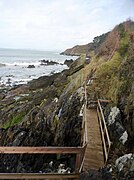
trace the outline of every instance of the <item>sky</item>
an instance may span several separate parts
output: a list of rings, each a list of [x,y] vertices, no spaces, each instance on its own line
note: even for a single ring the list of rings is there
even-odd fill
[[[129,18],[133,20],[134,16],[134,0],[0,0],[0,48],[6,48],[29,49],[52,50],[64,50],[75,45],[80,44],[84,44],[88,43],[92,41],[94,37],[100,35],[113,29],[115,25],[119,24]]]

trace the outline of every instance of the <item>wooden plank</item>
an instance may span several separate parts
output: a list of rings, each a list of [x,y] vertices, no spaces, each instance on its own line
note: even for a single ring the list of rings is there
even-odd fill
[[[27,179],[37,179],[35,180],[39,179],[37,180],[42,179],[68,179],[77,178],[78,180],[79,174],[72,174],[74,173],[68,174],[56,174],[58,173],[54,174],[49,174],[33,173],[0,173],[0,179],[14,179],[12,180],[17,179],[24,179],[22,180]]]
[[[101,102],[107,102],[107,103],[111,102],[111,100],[101,99],[97,99]]]
[[[82,147],[0,147],[0,153],[13,154],[70,154],[68,153],[72,154],[76,154],[81,152],[80,151],[82,150]]]
[[[84,163],[85,157],[85,152],[87,147],[87,143],[83,148],[82,155],[82,160],[81,165],[79,169],[79,173],[81,173]]]
[[[98,169],[104,165],[104,157],[103,153],[102,142],[101,138],[100,129],[98,121],[97,113],[96,109],[87,109],[86,117],[87,121],[86,119],[88,130],[87,128],[88,139],[88,143],[85,154],[84,166],[83,166],[85,171],[86,170],[90,168],[93,168]]]

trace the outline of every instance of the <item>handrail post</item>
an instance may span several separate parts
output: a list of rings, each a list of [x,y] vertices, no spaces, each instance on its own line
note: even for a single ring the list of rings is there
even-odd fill
[[[78,173],[79,173],[80,164],[81,160],[81,153],[80,152],[76,154],[76,159],[75,172]]]
[[[87,145],[87,143],[86,143],[83,148],[82,152],[81,153],[81,164],[79,169],[79,173],[80,173],[83,167],[84,162],[85,158],[85,153]]]

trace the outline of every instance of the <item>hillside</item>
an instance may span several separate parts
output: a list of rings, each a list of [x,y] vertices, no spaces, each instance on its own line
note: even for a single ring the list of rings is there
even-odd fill
[[[110,154],[109,162],[110,164],[115,162],[117,158],[121,156],[125,158],[125,154],[134,153],[134,142],[133,144],[134,136],[134,21],[129,20],[118,25],[110,32],[104,35],[97,37],[96,42],[95,40],[87,45],[83,46],[76,46],[80,48],[74,47],[66,50],[64,53],[69,55],[76,54],[82,54],[84,53],[90,57],[90,63],[85,66],[85,73],[89,72],[88,73],[88,79],[93,77],[92,83],[88,89],[88,97],[89,101],[94,100],[99,98],[103,99],[107,99],[112,100],[110,104],[104,107],[105,115],[112,142],[112,148]],[[122,179],[127,173],[127,177],[129,177],[129,173],[126,171],[130,168],[127,163],[127,170],[122,170],[118,175],[113,171],[114,176],[118,176],[122,174]],[[131,165],[132,173],[134,170]],[[85,49],[83,52],[83,47],[87,47]],[[125,160],[125,162],[130,162],[129,160]],[[101,36],[102,40],[99,40]],[[94,46],[96,48],[90,48]],[[133,159],[131,163],[134,163]],[[120,177],[116,177],[117,179]]]
[[[95,90],[96,94],[96,96],[100,98],[104,98],[112,100],[113,104],[114,105],[115,105],[121,110],[122,122],[127,130],[129,137],[130,142],[128,144],[129,148],[132,147],[131,144],[132,140],[134,137],[134,113],[134,77],[133,73],[134,71],[134,22],[130,21],[129,21],[122,23],[114,28],[109,34],[106,39],[95,52],[95,56],[93,56],[90,60],[96,62],[97,66],[94,67],[93,71],[94,71],[93,75],[96,79],[93,83],[93,85],[92,85]],[[131,150],[133,149],[134,147]]]

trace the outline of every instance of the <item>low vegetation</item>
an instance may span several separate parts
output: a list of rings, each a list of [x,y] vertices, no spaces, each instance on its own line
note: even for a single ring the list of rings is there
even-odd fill
[[[24,114],[26,113],[22,112],[18,114],[13,116],[13,118],[3,125],[2,128],[6,129],[11,127],[15,125],[20,123],[24,117],[26,115]]]

